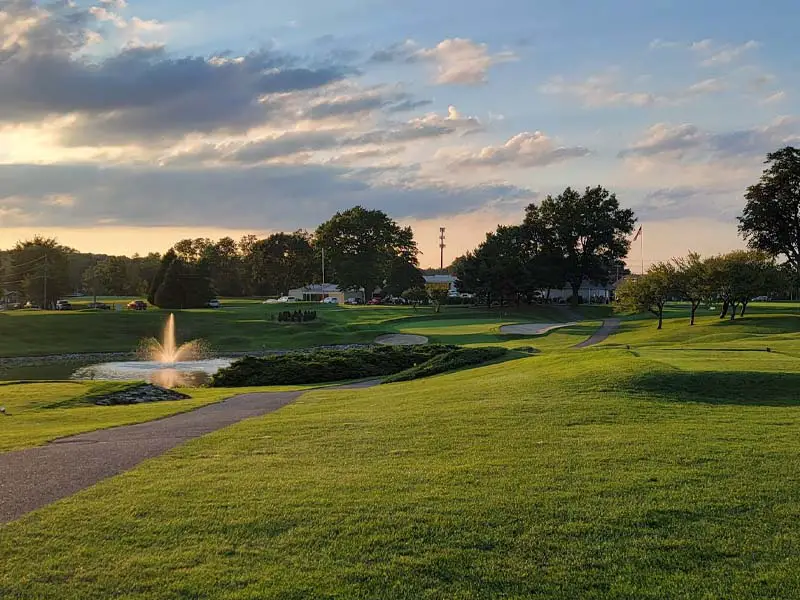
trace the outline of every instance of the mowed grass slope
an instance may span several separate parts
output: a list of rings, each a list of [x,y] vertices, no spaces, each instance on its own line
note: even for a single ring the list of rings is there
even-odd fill
[[[40,445],[58,438],[94,430],[148,421],[195,409],[250,390],[199,389],[181,390],[192,397],[186,400],[147,403],[122,406],[99,406],[92,404],[89,397],[111,391],[125,384],[113,383],[77,382],[16,383],[0,383],[0,405],[6,409],[6,416],[0,415],[0,453]],[[265,391],[286,391],[305,388],[301,386],[271,388]]]
[[[216,351],[249,351],[304,348],[332,344],[370,344],[380,335],[399,332],[429,334],[434,342],[461,344],[489,344],[498,341],[498,327],[504,324],[527,322],[567,322],[577,316],[564,309],[540,306],[498,309],[446,307],[438,314],[430,307],[377,306],[345,307],[307,303],[279,305],[263,305],[259,300],[223,300],[223,308],[179,311],[164,311],[152,308],[146,311],[20,311],[0,312],[0,357],[54,355],[52,354],[134,351],[143,338],[160,337],[168,314],[174,312],[176,316],[176,333],[179,340],[205,339]],[[282,310],[316,310],[317,320],[304,323],[280,323],[273,319]],[[583,317],[595,319],[608,312],[608,307],[587,307],[580,310]]]
[[[360,391],[315,391],[271,416],[247,421],[182,446],[169,454],[3,528],[0,537],[0,598],[402,598],[406,599],[547,598],[785,598],[800,595],[800,412],[796,381],[800,375],[790,358],[764,352],[747,354],[747,370],[713,355],[700,375],[689,363],[614,348],[553,353],[419,381]],[[694,375],[674,390],[675,375]]]

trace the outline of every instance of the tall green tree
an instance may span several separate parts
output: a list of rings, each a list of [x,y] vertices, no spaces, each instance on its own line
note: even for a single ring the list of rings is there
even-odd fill
[[[31,302],[45,308],[52,308],[57,300],[71,291],[69,277],[69,256],[75,251],[61,245],[55,239],[36,236],[33,239],[17,243],[11,252],[11,263],[8,288],[21,292]]]
[[[572,303],[577,304],[579,291],[584,279],[606,284],[610,278],[613,265],[627,255],[630,247],[629,239],[636,221],[633,210],[621,208],[615,195],[602,187],[598,186],[593,188],[587,187],[583,194],[568,187],[559,196],[548,196],[538,205],[534,203],[527,208],[524,226],[541,233],[543,249],[561,266],[563,278],[573,289]]]
[[[764,251],[775,257],[784,255],[797,273],[800,268],[800,149],[788,146],[767,155],[766,166],[758,183],[749,187],[745,195],[746,203],[742,214],[739,218],[739,230],[746,240],[751,249]]]
[[[163,282],[170,265],[177,259],[177,255],[174,249],[169,249],[164,255],[161,260],[158,270],[152,280],[148,292],[147,299],[150,304],[157,305],[155,298],[156,294]]]
[[[363,288],[368,299],[376,288],[388,279],[394,261],[400,257],[414,266],[418,265],[418,250],[410,227],[401,227],[380,210],[370,210],[357,206],[348,210],[336,213],[332,218],[318,227],[315,237],[315,246],[325,250],[327,260],[334,272],[337,283],[344,289],[356,290]]]
[[[488,233],[485,240],[475,250],[456,260],[454,264],[459,290],[475,293],[490,306],[494,299],[503,302],[507,300],[519,301],[520,296],[531,286],[529,264],[528,248],[522,227],[516,226],[498,226],[496,231]]]
[[[385,295],[394,296],[400,296],[407,290],[424,288],[425,284],[424,276],[418,267],[404,258],[398,256],[391,262],[391,266],[385,283],[383,286],[383,291]]]
[[[287,293],[289,289],[311,283],[319,270],[317,266],[310,236],[307,232],[301,230],[293,233],[276,233],[252,245],[247,261],[248,275],[254,293],[258,295],[273,295]]]
[[[692,252],[685,257],[677,258],[672,261],[675,268],[675,290],[683,300],[690,302],[691,306],[690,327],[695,324],[697,310],[703,302],[711,300],[714,292],[709,276],[707,264],[698,253]]]
[[[652,265],[645,275],[627,277],[618,287],[616,291],[616,302],[622,309],[638,312],[650,312],[657,317],[659,331],[663,326],[663,318],[665,305],[676,288],[676,270],[673,264],[663,262]]]

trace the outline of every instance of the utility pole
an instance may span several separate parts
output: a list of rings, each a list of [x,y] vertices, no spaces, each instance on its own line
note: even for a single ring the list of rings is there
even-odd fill
[[[322,251],[322,284],[324,287],[325,281],[325,251],[323,246]]]
[[[43,288],[43,305],[42,307],[45,311],[47,308],[47,288],[48,268],[47,255],[45,255],[44,266],[44,274],[43,281],[44,279]]]
[[[446,231],[444,227],[440,227],[439,245],[440,251],[440,269],[443,269],[444,261],[445,235],[445,231]]]

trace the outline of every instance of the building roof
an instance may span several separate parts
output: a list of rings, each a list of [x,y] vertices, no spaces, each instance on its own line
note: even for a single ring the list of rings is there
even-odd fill
[[[456,282],[457,278],[451,275],[425,275],[424,278],[426,284],[452,284]]]
[[[337,284],[329,283],[323,284],[309,284],[305,286],[299,288],[295,288],[295,290],[301,290],[305,293],[333,293],[340,292],[339,286]]]

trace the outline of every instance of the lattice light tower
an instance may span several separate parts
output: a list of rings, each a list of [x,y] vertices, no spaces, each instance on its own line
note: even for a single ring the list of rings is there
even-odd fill
[[[445,227],[440,227],[439,245],[440,251],[440,269],[443,269],[444,263],[444,259],[445,239]]]

